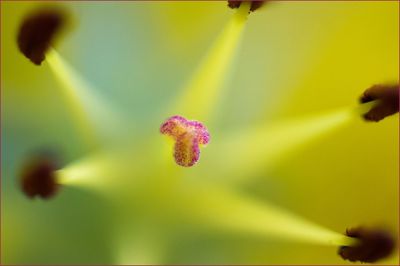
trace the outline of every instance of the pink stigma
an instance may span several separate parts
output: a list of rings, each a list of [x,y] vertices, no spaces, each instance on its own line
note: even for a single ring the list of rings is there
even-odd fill
[[[179,116],[173,116],[169,118],[161,125],[160,130],[161,133],[172,137],[176,141],[174,149],[174,157],[177,164],[181,166],[188,167],[192,166],[198,162],[200,154],[200,150],[199,145],[206,145],[210,140],[210,136],[206,127],[202,123],[195,121],[188,120],[183,117]]]

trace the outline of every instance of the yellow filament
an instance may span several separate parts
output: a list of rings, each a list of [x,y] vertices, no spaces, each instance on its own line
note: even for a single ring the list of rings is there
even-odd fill
[[[183,89],[182,93],[172,107],[173,113],[182,115],[186,117],[203,121],[207,119],[220,98],[223,85],[229,73],[230,67],[237,51],[244,28],[250,6],[250,2],[245,2],[240,7],[228,23],[214,44],[210,49],[192,77]]]
[[[88,144],[95,147],[99,145],[99,133],[109,132],[111,130],[115,131],[119,127],[121,122],[118,118],[104,101],[97,96],[96,90],[77,73],[60,55],[56,50],[51,49],[46,56],[46,59],[51,69],[62,86],[64,95],[73,114],[78,128],[80,130],[83,137]]]
[[[46,59],[51,69],[62,85],[64,95],[66,99],[71,112],[74,117],[74,120],[77,125],[77,127],[80,131],[82,137],[87,144],[92,147],[97,147],[97,137],[93,129],[93,125],[83,107],[80,101],[77,96],[76,91],[79,90],[79,83],[77,80],[76,75],[72,74],[71,70],[67,67],[58,53],[53,49],[47,54]]]
[[[223,230],[227,230],[245,234],[253,234],[259,237],[269,237],[312,244],[335,246],[347,246],[356,244],[357,240],[351,238],[309,221],[303,218],[278,207],[265,202],[260,202],[255,200],[233,192],[218,188],[214,184],[209,186],[205,186],[201,189],[198,184],[195,193],[185,194],[185,199],[179,201],[183,208],[187,208],[187,211],[191,213],[193,219],[209,226],[216,226]]]
[[[236,178],[249,178],[253,172],[261,167],[265,168],[283,160],[295,150],[304,146],[324,135],[344,125],[353,119],[361,119],[360,115],[370,109],[376,102],[363,104],[355,108],[344,108],[297,119],[291,120],[273,125],[268,125],[248,130],[242,130],[209,146],[209,156],[203,158],[203,164],[218,162],[218,158],[224,158],[222,164],[215,168],[218,176],[229,178],[233,176]]]

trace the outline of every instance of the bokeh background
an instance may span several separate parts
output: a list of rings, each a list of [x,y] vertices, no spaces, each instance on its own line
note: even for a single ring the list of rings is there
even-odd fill
[[[106,264],[129,263],[194,264],[350,264],[336,256],[336,248],[304,244],[272,238],[185,225],[155,222],[151,219],[163,220],[164,209],[149,197],[124,197],[124,203],[112,200],[112,194],[86,187],[64,187],[57,197],[48,201],[27,199],[18,189],[17,179],[22,163],[36,150],[46,148],[56,149],[67,164],[89,155],[73,121],[57,82],[46,63],[38,68],[20,54],[16,45],[16,36],[19,25],[26,13],[45,3],[1,1],[1,8],[1,226],[1,258],[3,264]],[[256,125],[262,125],[342,107],[356,105],[359,95],[368,87],[376,83],[398,82],[399,64],[399,3],[395,1],[305,1],[271,2],[249,16],[241,45],[221,101],[213,115],[213,123],[210,127],[211,134],[221,135]],[[72,15],[72,24],[55,46],[59,52],[97,91],[116,110],[124,116],[127,127],[134,131],[136,147],[132,149],[132,154],[144,154],[141,163],[126,166],[135,169],[133,178],[145,182],[149,175],[164,175],[163,167],[152,167],[152,157],[146,155],[158,153],[157,145],[145,145],[153,140],[145,137],[151,132],[157,133],[161,115],[181,89],[233,13],[224,1],[206,2],[139,2],[60,2]],[[241,191],[259,200],[271,203],[335,231],[342,232],[348,227],[362,224],[384,226],[398,236],[399,212],[399,122],[397,114],[378,123],[367,123],[357,116],[347,125],[315,139],[289,155],[283,156],[271,167],[260,167],[247,182],[239,186]],[[214,169],[202,164],[203,178],[212,182]],[[381,263],[398,264],[398,252]],[[148,215],[145,209],[150,207],[156,211],[160,208],[160,216]],[[114,183],[125,183],[126,179],[113,176]],[[181,178],[191,178],[191,171],[185,171]],[[201,157],[208,156],[206,147]]]

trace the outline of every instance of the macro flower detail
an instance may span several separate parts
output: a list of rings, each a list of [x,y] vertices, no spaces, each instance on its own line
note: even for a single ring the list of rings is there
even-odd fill
[[[3,4],[1,31],[2,38],[1,133],[2,139],[1,178],[1,263],[7,265],[83,265],[346,265],[354,262],[398,265],[399,219],[397,198],[399,157],[397,132],[399,104],[398,75],[398,3],[389,1],[351,1],[326,3],[322,1],[284,3],[256,0],[238,1],[177,1],[168,3],[156,1],[124,1],[113,4],[97,1],[83,4],[69,1],[42,3],[7,1]],[[213,138],[212,146],[202,154],[202,163],[196,168],[202,147],[210,142],[210,132]],[[59,36],[71,27],[71,38],[61,43]],[[341,232],[336,231],[355,223],[361,226]],[[383,227],[363,227],[378,223]]]
[[[200,145],[207,145],[210,140],[210,136],[206,127],[201,123],[197,121],[188,120],[181,116],[176,115],[169,118],[161,125],[160,130],[161,133],[172,137],[176,141],[174,149],[174,157],[177,164],[181,166],[188,167],[192,166],[198,162],[200,154]]]

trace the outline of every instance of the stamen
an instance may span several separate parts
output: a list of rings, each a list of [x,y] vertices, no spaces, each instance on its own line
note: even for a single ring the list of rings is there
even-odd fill
[[[121,126],[121,121],[109,106],[97,95],[96,90],[91,87],[62,57],[52,46],[55,37],[62,29],[65,26],[67,17],[64,11],[57,9],[41,9],[34,12],[30,15],[22,22],[18,36],[18,46],[22,53],[31,60],[34,64],[39,65],[46,59],[51,69],[62,86],[65,95],[78,128],[87,145],[91,148],[97,148],[100,144],[100,133],[109,134],[104,137],[112,136]]]
[[[258,9],[262,6],[263,6],[266,1],[267,0],[258,0],[260,1],[255,0],[251,0],[248,2],[252,3],[250,5],[250,11],[253,12]],[[233,9],[238,8],[240,7],[243,2],[247,2],[248,1],[244,1],[230,0],[232,1],[228,1],[228,6]]]
[[[345,245],[339,247],[338,253],[343,259],[355,262],[357,261],[371,263],[375,262],[388,256],[393,252],[395,245],[395,241],[392,235],[386,231],[378,228],[373,228],[357,227],[357,228],[346,229],[346,235],[353,238],[360,240],[354,245],[349,246]]]
[[[59,184],[57,179],[56,170],[58,169],[58,165],[54,156],[51,156],[47,154],[43,154],[36,156],[27,163],[24,167],[20,177],[20,186],[22,191],[30,198],[34,198],[37,196],[46,199],[50,198],[56,195],[59,189]]]
[[[121,129],[122,123],[121,118],[115,113],[113,109],[97,92],[98,90],[95,88],[88,82],[67,62],[63,58],[55,49],[50,49],[47,55],[47,61],[53,73],[62,86],[63,92],[67,101],[71,111],[74,115],[77,126],[86,142],[91,147],[98,147],[102,138],[101,137],[107,138],[118,134],[117,130]]]
[[[144,166],[149,160],[140,160],[143,158],[149,158],[153,153],[149,151],[143,151],[140,153],[132,153],[132,150],[144,150],[138,147],[137,143],[124,142],[122,146],[117,145],[112,147],[108,147],[85,156],[69,163],[57,171],[58,181],[62,185],[82,188],[96,191],[108,196],[118,196],[122,194],[127,189],[131,191],[132,182],[135,183],[136,178],[131,177],[140,175],[136,171],[151,168]],[[148,148],[153,142],[149,144],[143,144]],[[148,165],[152,165],[153,162]]]
[[[365,103],[378,100],[380,102],[374,106],[364,114],[363,113],[363,118],[368,121],[372,121],[377,122],[383,119],[388,116],[395,114],[399,112],[399,85],[374,85],[365,91],[361,97],[360,100],[361,103]]]
[[[160,130],[161,133],[172,137],[176,141],[174,151],[174,157],[177,164],[186,167],[190,167],[197,163],[199,159],[200,154],[200,150],[199,145],[207,145],[210,139],[210,136],[208,132],[206,127],[198,121],[193,121],[187,120],[180,116],[173,116],[169,118],[161,125]]]
[[[358,119],[359,115],[365,110],[376,104],[376,102],[370,102],[359,106],[342,108],[313,115],[281,122],[276,124],[270,124],[246,130],[242,130],[230,135],[225,135],[223,139],[212,147],[213,150],[207,159],[209,163],[218,162],[218,158],[224,158],[224,164],[218,166],[213,168],[216,175],[228,178],[232,181],[242,181],[245,177],[247,181],[262,164],[263,168],[272,166],[280,162],[297,150],[313,141],[317,141],[322,137],[342,127],[354,119]]]
[[[46,53],[50,47],[55,37],[65,24],[66,16],[64,12],[58,9],[39,9],[27,16],[21,25],[17,39],[19,50],[36,65],[40,65],[45,58]]]
[[[101,152],[93,154],[73,162],[58,170],[57,174],[59,177],[59,183],[64,185],[71,186],[85,187],[95,189],[106,190],[110,190],[114,183],[116,186],[119,182],[115,182],[115,176],[123,176],[122,174],[121,165],[117,162],[122,162],[123,156],[119,157],[112,152],[106,151],[108,152]]]
[[[219,36],[213,45],[207,53],[194,74],[182,90],[182,95],[178,96],[170,108],[173,113],[180,113],[186,116],[196,117],[201,120],[207,120],[217,104],[222,94],[222,89],[227,78],[229,76],[232,64],[241,41],[241,37],[245,27],[245,23],[247,18],[250,5],[246,1],[232,17]]]
[[[186,186],[181,199],[177,199],[180,203],[179,208],[184,208],[178,213],[186,213],[194,222],[224,230],[237,233],[252,234],[258,237],[265,237],[305,243],[332,246],[353,245],[357,240],[331,230],[292,213],[289,211],[264,201],[259,201],[248,196],[216,186],[214,182],[207,184],[203,180],[192,185],[196,187],[192,190]]]

